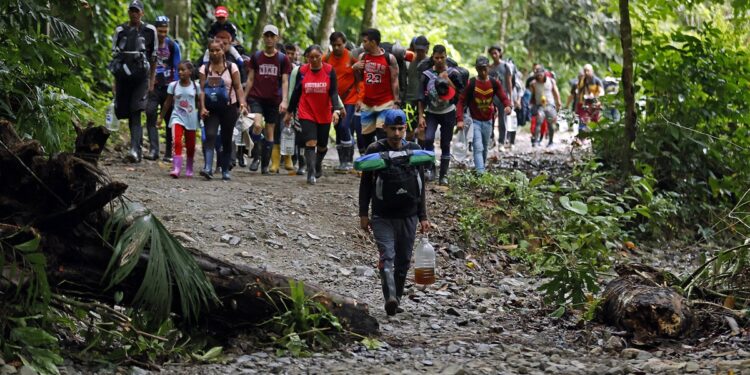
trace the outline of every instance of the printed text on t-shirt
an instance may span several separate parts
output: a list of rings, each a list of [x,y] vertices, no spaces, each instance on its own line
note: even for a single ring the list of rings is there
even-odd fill
[[[259,73],[260,75],[273,76],[278,76],[278,66],[277,66],[273,64],[261,64],[259,67]]]

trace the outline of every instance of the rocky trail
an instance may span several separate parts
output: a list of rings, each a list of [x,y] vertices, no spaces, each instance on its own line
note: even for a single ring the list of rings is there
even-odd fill
[[[308,358],[277,357],[272,348],[255,345],[241,335],[229,340],[224,364],[165,366],[166,373],[195,374],[349,374],[353,373],[396,374],[683,374],[750,373],[750,350],[747,338],[726,336],[707,338],[703,344],[674,342],[655,348],[628,348],[622,333],[594,322],[584,323],[569,314],[560,319],[549,317],[555,307],[545,305],[537,288],[541,281],[522,264],[513,262],[500,248],[477,252],[462,248],[456,224],[457,210],[448,197],[449,189],[428,184],[429,198],[428,212],[435,229],[429,238],[438,251],[437,283],[422,289],[408,281],[403,313],[388,318],[382,308],[382,296],[376,268],[377,251],[371,237],[358,228],[357,207],[357,175],[335,175],[330,168],[334,160],[328,161],[324,176],[315,187],[306,185],[303,176],[267,175],[234,169],[232,182],[206,181],[199,178],[174,180],[168,177],[169,164],[145,161],[137,165],[121,163],[114,152],[101,165],[115,179],[129,184],[127,197],[145,203],[185,245],[231,261],[294,277],[358,299],[370,305],[370,313],[380,321],[382,347],[374,351],[357,342],[339,344],[335,350],[314,354]],[[495,166],[504,169],[520,168],[530,170],[569,169],[571,133],[560,132],[560,143],[552,149],[530,149],[526,135],[520,135],[514,155],[502,155]],[[131,367],[130,372],[141,373],[146,371]]]

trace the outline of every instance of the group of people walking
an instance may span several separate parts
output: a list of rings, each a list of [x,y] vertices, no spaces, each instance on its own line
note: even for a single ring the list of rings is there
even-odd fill
[[[352,170],[355,148],[363,155],[386,155],[385,169],[361,172],[359,205],[360,227],[374,232],[380,256],[379,265],[388,315],[396,314],[405,283],[417,226],[425,233],[431,228],[426,213],[424,181],[435,181],[447,185],[454,129],[464,129],[470,117],[472,122],[473,152],[476,171],[483,174],[497,123],[501,150],[514,145],[516,125],[534,115],[539,125],[531,142],[536,147],[541,141],[541,123],[547,121],[549,144],[553,144],[554,123],[562,102],[553,76],[539,66],[524,86],[513,63],[503,59],[501,46],[493,46],[488,50],[490,57],[478,56],[475,61],[476,77],[469,79],[469,72],[455,64],[442,44],[432,46],[424,35],[413,38],[408,48],[381,43],[381,33],[375,28],[361,32],[361,46],[355,48],[340,31],[330,34],[330,52],[315,44],[306,48],[299,65],[295,44],[281,45],[279,29],[270,23],[263,28],[261,50],[248,55],[236,41],[237,28],[228,20],[229,11],[221,5],[215,9],[216,22],[210,27],[207,52],[195,63],[181,59],[180,46],[168,37],[169,18],[157,16],[153,26],[142,21],[144,8],[140,0],[129,2],[129,22],[118,26],[113,37],[114,57],[109,67],[116,79],[113,86],[116,117],[129,120],[131,140],[126,159],[131,162],[159,159],[159,126],[168,126],[164,161],[172,161],[171,177],[193,177],[197,132],[202,126],[201,135],[204,164],[198,174],[212,180],[216,164],[223,180],[231,180],[230,171],[234,165],[267,174],[276,173],[283,168],[305,176],[310,185],[322,177],[322,162],[327,154],[331,127],[335,129],[339,165],[334,169],[345,172]],[[399,157],[413,157],[416,151],[426,149],[425,155],[434,155],[436,135],[440,135],[440,163],[430,156],[428,163],[398,162]],[[141,112],[146,111],[149,153],[142,157]],[[293,152],[280,143],[294,129]],[[245,152],[252,160],[245,165]]]

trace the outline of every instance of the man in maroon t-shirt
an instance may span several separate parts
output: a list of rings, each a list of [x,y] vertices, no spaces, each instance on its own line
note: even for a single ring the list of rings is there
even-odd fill
[[[496,79],[489,77],[489,59],[484,56],[478,56],[475,66],[477,73],[477,77],[471,79],[459,99],[457,107],[458,128],[462,129],[464,125],[463,116],[465,106],[468,106],[472,121],[473,139],[473,153],[476,172],[480,174],[485,173],[485,164],[493,123],[494,111],[493,98],[497,98],[504,107],[504,114],[511,114],[512,104],[505,92],[501,83]]]
[[[248,102],[251,112],[255,114],[255,126],[261,126],[261,115],[265,121],[264,141],[262,152],[260,148],[261,142],[257,142],[253,150],[253,161],[248,169],[255,172],[258,168],[258,153],[261,157],[260,163],[262,174],[278,171],[280,158],[280,145],[274,142],[276,126],[279,119],[279,113],[284,114],[287,109],[288,88],[289,76],[291,72],[291,64],[286,55],[276,49],[279,36],[278,28],[272,25],[266,25],[263,30],[263,37],[264,49],[253,54],[250,61],[247,84]],[[269,162],[273,154],[274,164],[269,172]]]

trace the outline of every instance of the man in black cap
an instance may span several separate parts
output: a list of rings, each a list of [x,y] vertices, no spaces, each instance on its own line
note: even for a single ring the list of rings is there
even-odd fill
[[[156,28],[152,25],[142,22],[144,11],[143,3],[138,0],[130,2],[128,10],[129,22],[119,25],[115,30],[113,37],[113,50],[114,58],[108,67],[115,77],[113,88],[115,104],[115,113],[118,118],[128,118],[131,138],[131,146],[125,161],[134,162],[140,162],[142,137],[141,113],[145,110],[147,93],[153,91],[155,84],[156,53],[158,37]]]
[[[409,163],[410,152],[421,149],[418,144],[404,140],[406,129],[406,114],[400,109],[384,110],[384,130],[387,138],[377,140],[368,146],[366,154],[385,153],[390,156],[385,168],[372,171],[364,171],[360,180],[359,197],[360,227],[366,231],[372,230],[379,253],[379,266],[382,290],[384,295],[386,314],[393,315],[399,311],[399,304],[402,296],[407,275],[411,262],[412,252],[418,223],[421,233],[427,233],[431,226],[427,218],[422,167],[414,166]],[[372,203],[372,219],[368,214]]]
[[[429,58],[427,52],[429,49],[429,42],[425,36],[421,35],[413,39],[410,48],[414,53],[414,57],[407,67],[407,80],[404,100],[406,112],[409,113],[409,117],[407,133],[407,139],[414,139],[415,133],[418,126],[418,120],[417,116],[418,102],[420,98],[421,83],[421,73],[418,67],[421,62]]]

